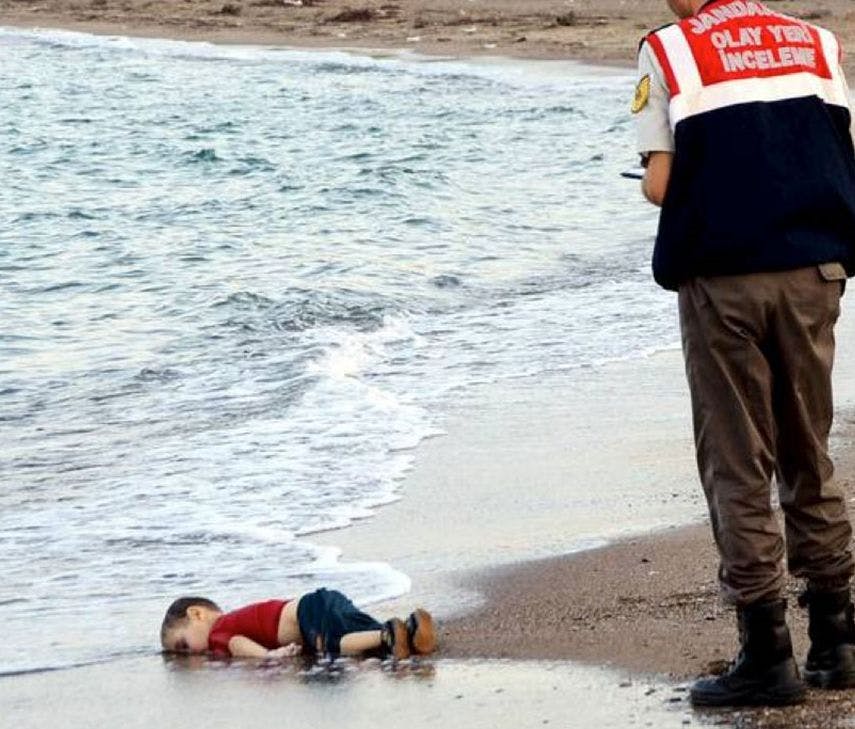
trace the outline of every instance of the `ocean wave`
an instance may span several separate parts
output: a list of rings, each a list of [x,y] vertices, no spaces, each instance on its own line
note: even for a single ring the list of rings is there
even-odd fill
[[[387,316],[400,312],[400,304],[390,298],[354,289],[312,290],[295,288],[290,290],[279,299],[248,291],[235,292],[224,299],[216,300],[211,306],[230,312],[227,322],[231,327],[242,327],[255,331],[265,329],[288,332],[302,332],[323,327],[335,326],[352,328],[363,332],[376,330],[384,325]]]

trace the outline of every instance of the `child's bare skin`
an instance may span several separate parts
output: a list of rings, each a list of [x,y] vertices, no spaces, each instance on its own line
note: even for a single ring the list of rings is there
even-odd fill
[[[241,658],[280,658],[298,655],[302,650],[302,642],[297,615],[299,599],[286,603],[279,618],[278,632],[279,648],[268,649],[247,637],[240,635],[233,636],[228,643],[231,656]],[[195,605],[187,608],[186,612],[187,620],[185,624],[175,627],[167,633],[162,642],[165,651],[178,653],[203,653],[208,651],[208,637],[215,622],[223,615],[223,611],[200,605]]]

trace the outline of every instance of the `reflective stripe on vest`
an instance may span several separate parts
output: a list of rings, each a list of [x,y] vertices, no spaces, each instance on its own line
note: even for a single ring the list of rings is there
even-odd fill
[[[719,0],[705,6],[697,15],[653,33],[647,38],[662,67],[671,98],[669,112],[672,131],[683,120],[693,116],[744,103],[781,101],[815,95],[827,104],[848,107],[848,89],[840,70],[841,51],[838,41],[831,32],[770,10],[763,3],[744,0]]]

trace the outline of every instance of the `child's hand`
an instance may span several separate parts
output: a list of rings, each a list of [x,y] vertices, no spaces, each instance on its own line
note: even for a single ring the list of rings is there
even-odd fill
[[[279,659],[296,656],[300,654],[303,648],[297,643],[290,643],[292,644],[268,651],[267,656],[268,659]]]

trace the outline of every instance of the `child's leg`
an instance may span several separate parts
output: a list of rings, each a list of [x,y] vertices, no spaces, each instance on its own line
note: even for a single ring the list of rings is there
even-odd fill
[[[387,657],[391,656],[397,659],[407,659],[410,654],[410,641],[406,626],[402,621],[394,619],[382,624],[370,615],[359,610],[350,600],[340,593],[331,593],[329,618],[334,616],[334,623],[340,632],[330,634],[327,649],[330,654],[357,655]]]
[[[370,630],[348,633],[341,637],[340,642],[340,651],[342,655],[354,656],[369,652],[378,650],[382,645],[382,630]]]
[[[371,616],[361,611],[345,596],[332,590],[329,606],[328,623],[330,630],[327,636],[327,649],[329,653],[353,656],[377,651],[382,647],[383,625]]]
[[[358,610],[349,599],[338,591],[321,588],[313,593],[302,597],[298,610],[301,632],[306,642],[314,649],[333,657],[341,654],[352,655],[376,651],[382,647],[382,636],[383,624],[369,615]]]

